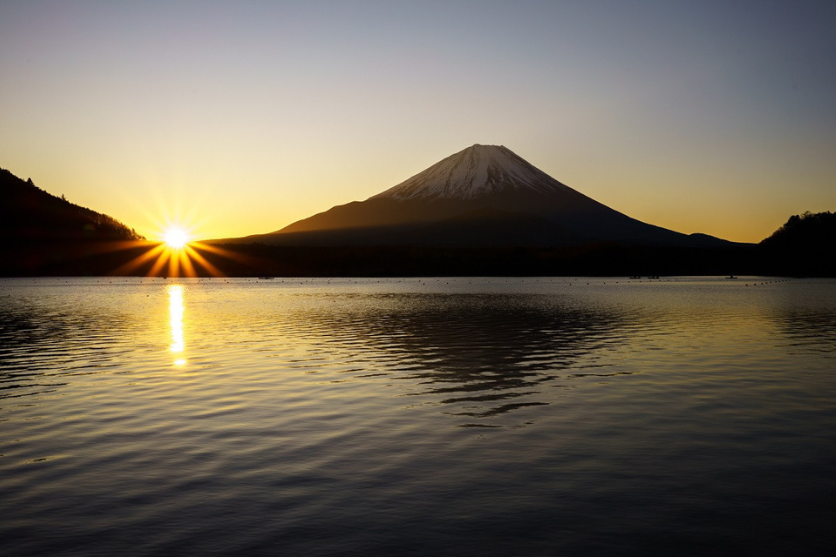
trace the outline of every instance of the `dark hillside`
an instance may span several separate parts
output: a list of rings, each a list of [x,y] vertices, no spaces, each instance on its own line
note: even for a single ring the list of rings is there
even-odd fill
[[[55,274],[69,262],[73,262],[73,269],[82,270],[90,254],[106,251],[116,243],[130,242],[144,239],[133,230],[111,217],[71,203],[62,197],[56,197],[36,187],[31,180],[24,181],[5,169],[0,169],[0,275],[24,275]]]
[[[31,180],[24,181],[5,169],[0,169],[0,237],[5,242],[53,240],[137,240],[142,238],[133,230],[111,217],[71,203],[63,198],[52,195],[34,185]]]
[[[791,216],[788,221],[769,237],[761,242],[760,246],[764,252],[767,269],[773,274],[790,274],[800,276],[836,276],[836,214],[829,212],[815,213],[805,212],[804,214]]]

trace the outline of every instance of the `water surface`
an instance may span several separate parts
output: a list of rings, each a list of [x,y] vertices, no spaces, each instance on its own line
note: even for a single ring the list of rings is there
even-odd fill
[[[173,554],[414,555],[831,554],[836,491],[836,281],[743,278],[737,280],[680,278],[648,280],[566,278],[336,279],[4,279],[0,285],[0,551],[5,555]]]

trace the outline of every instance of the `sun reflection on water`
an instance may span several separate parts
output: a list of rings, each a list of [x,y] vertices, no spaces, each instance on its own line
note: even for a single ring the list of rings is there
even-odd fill
[[[181,366],[186,363],[186,359],[181,356],[185,347],[184,343],[183,320],[184,313],[183,292],[183,285],[168,285],[170,323],[172,342],[169,350],[178,357],[174,361],[175,366]]]

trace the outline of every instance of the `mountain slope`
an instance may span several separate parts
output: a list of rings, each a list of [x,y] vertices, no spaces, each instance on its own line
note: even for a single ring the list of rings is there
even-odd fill
[[[794,215],[783,225],[770,236],[760,243],[766,247],[795,250],[803,246],[826,246],[832,249],[836,247],[836,213],[827,212],[817,213],[807,212],[801,215]]]
[[[530,164],[504,146],[488,146],[476,144],[446,158],[425,170],[388,190],[374,196],[372,198],[390,198],[402,200],[417,199],[439,199],[444,198],[475,199],[485,195],[509,189],[514,190],[529,190],[543,194],[561,194],[585,197],[554,179]]]
[[[0,169],[0,240],[7,243],[58,241],[133,240],[144,239],[134,231],[112,217],[79,206],[45,192],[33,184],[31,180],[24,181],[5,169]]]
[[[34,185],[31,180],[25,181],[0,168],[0,276],[93,275],[106,274],[138,256],[147,249],[136,232],[109,216],[79,206],[45,192]]]
[[[448,157],[401,183],[364,201],[345,204],[296,222],[276,232],[234,240],[239,242],[256,241],[264,243],[304,245],[308,240],[315,245],[334,245],[360,242],[365,245],[544,245],[561,246],[600,242],[647,245],[718,245],[726,242],[703,235],[689,236],[638,221],[608,207],[563,184],[527,162],[504,146],[474,145]],[[514,214],[515,226],[509,226],[508,214]],[[470,216],[477,213],[483,216],[475,223]],[[439,237],[443,230],[452,235],[445,239]]]
[[[807,212],[801,215],[792,215],[787,222],[767,238],[760,242],[759,247],[767,255],[766,259],[769,263],[768,271],[773,274],[790,274],[800,276],[836,276],[836,213],[827,212],[815,213]]]
[[[547,246],[556,245],[578,245],[586,243],[585,239],[544,218],[529,214],[486,208],[482,208],[458,214],[453,217],[428,220],[405,220],[397,223],[382,219],[365,226],[356,225],[336,228],[315,229],[255,235],[237,239],[219,241],[223,243],[260,243],[293,246],[395,246],[452,247],[462,248],[513,245]],[[373,204],[373,208],[379,208],[380,204]]]

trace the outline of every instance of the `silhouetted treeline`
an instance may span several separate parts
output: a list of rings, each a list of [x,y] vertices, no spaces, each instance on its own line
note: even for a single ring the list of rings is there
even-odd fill
[[[35,242],[11,247],[0,247],[0,276],[104,276],[111,275],[121,267],[151,250],[157,243],[141,241],[87,241],[65,242]],[[142,268],[146,273],[123,273],[125,274],[143,276],[152,268],[148,265]]]
[[[110,245],[115,242],[134,241],[144,239],[133,230],[111,217],[74,204],[61,197],[53,196],[34,185],[31,180],[24,181],[5,169],[0,169],[0,275],[15,275],[57,274],[59,268],[64,272],[63,264],[69,265],[68,271],[76,271],[68,274],[88,274],[92,263],[86,259],[92,254],[101,252],[106,244]]]
[[[836,276],[836,214],[830,212],[814,213],[806,212],[801,215],[794,215],[772,235],[761,242],[760,247],[764,253],[764,269],[771,275],[783,270],[790,271],[779,274],[791,274],[801,276]]]
[[[703,247],[642,246],[598,243],[577,247],[550,248],[529,246],[469,248],[374,246],[278,246],[255,243],[221,245],[233,258],[204,253],[209,260],[226,274],[241,276],[586,276],[714,275],[836,276],[836,215],[828,212],[791,217],[787,223],[761,244],[731,244],[727,246]]]
[[[802,250],[790,246],[777,251],[766,245],[735,245],[723,248],[646,247],[599,244],[567,248],[515,247],[477,248],[455,248],[374,246],[332,247],[275,246],[259,244],[221,244],[209,249],[193,247],[212,267],[204,267],[195,261],[194,268],[198,276],[212,276],[211,268],[226,276],[345,276],[368,277],[421,276],[587,276],[716,275],[836,276],[834,258],[805,260]],[[149,242],[68,242],[43,250],[19,251],[12,265],[0,264],[0,276],[92,276],[116,274],[169,276],[169,266],[155,267],[156,258],[141,258],[160,244]],[[141,265],[131,266],[132,261],[143,261]]]
[[[71,203],[62,197],[57,197],[42,190],[33,184],[31,179],[24,181],[5,169],[0,169],[0,238],[6,242],[37,242],[47,240],[74,241],[93,240],[136,240],[144,239],[133,230],[111,217]]]
[[[832,244],[836,241],[836,214],[830,212],[814,213],[808,211],[800,215],[794,215],[769,237],[763,240],[761,244],[769,246],[782,247],[788,247],[802,243],[809,245]]]
[[[626,247],[613,244],[599,244],[582,247],[550,249],[534,247],[472,248],[385,247],[295,247],[254,244],[220,245],[227,252],[226,256],[205,252],[201,254],[227,275],[244,276],[352,276],[575,276],[698,275],[754,274],[758,268],[758,246],[723,248]]]

